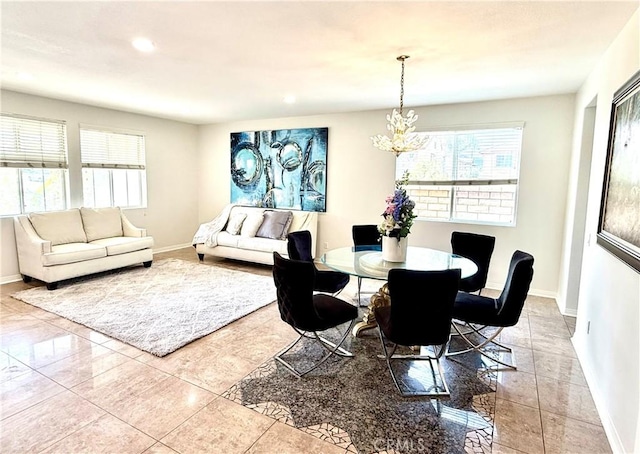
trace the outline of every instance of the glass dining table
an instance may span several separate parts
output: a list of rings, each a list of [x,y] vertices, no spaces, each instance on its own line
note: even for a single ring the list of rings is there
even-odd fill
[[[353,335],[357,336],[363,331],[376,327],[374,312],[375,307],[390,305],[389,291],[386,282],[389,269],[398,268],[425,271],[433,271],[460,268],[461,272],[461,278],[466,278],[476,273],[478,269],[474,262],[464,257],[443,251],[428,248],[408,246],[406,262],[389,262],[382,259],[382,253],[378,246],[361,246],[359,247],[343,247],[328,251],[321,256],[321,263],[331,269],[362,278],[381,280],[385,282],[377,292],[372,296],[363,320],[355,325],[353,329]]]

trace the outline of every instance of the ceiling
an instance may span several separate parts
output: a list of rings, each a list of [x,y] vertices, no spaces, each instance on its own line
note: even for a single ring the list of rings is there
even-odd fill
[[[408,53],[405,74],[405,107],[569,93],[577,90],[605,50],[639,7],[638,1],[423,1],[419,2],[309,1],[232,1],[148,1],[42,2],[1,0],[1,86],[5,89],[198,124],[391,108],[399,106],[401,65],[395,57]],[[157,44],[154,52],[142,54],[131,46],[132,38],[145,35]],[[297,97],[294,105],[282,102],[286,94]]]

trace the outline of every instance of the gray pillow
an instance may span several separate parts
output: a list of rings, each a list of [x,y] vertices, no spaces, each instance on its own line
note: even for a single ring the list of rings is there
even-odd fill
[[[262,224],[256,233],[256,237],[270,238],[282,240],[286,238],[287,233],[293,217],[293,213],[290,211],[278,211],[264,210],[264,219]]]

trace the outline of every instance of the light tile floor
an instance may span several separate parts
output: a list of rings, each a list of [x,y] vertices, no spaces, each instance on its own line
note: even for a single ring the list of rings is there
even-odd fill
[[[273,355],[294,338],[294,333],[280,320],[276,305],[268,306],[163,358],[158,358],[72,322],[13,299],[8,295],[29,286],[19,282],[0,286],[0,453],[46,452],[51,453],[101,452],[158,454],[181,453],[344,453],[342,449],[221,397],[223,392]],[[528,299],[518,325],[503,331],[502,341],[514,347],[518,372],[500,372],[498,380],[493,453],[607,453],[611,451],[570,340],[576,320],[560,315],[554,300],[532,296]],[[193,248],[155,255],[155,260],[171,257],[197,261]],[[223,260],[222,265],[242,268],[269,275],[271,269]]]

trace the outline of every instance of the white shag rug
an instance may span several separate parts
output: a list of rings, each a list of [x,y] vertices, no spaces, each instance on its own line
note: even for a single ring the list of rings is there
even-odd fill
[[[150,268],[139,267],[122,269],[62,282],[57,290],[49,291],[43,286],[17,292],[10,296],[56,314],[160,357],[164,356],[191,342],[212,332],[276,300],[276,292],[272,277],[176,259],[165,259],[153,263]]]

